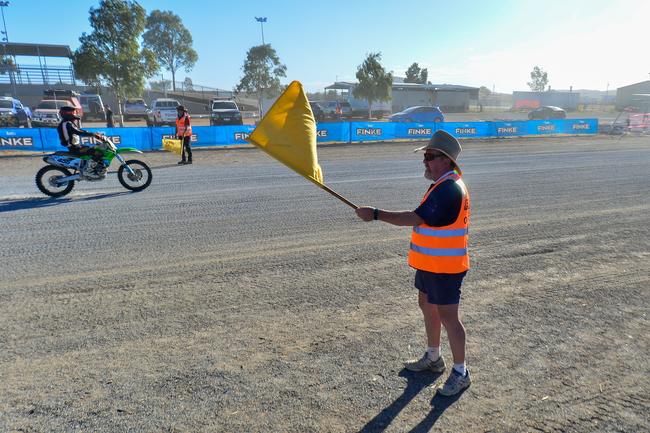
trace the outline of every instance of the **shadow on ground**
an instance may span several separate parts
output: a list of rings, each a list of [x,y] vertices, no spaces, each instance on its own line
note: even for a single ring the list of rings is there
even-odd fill
[[[407,378],[407,384],[402,394],[395,401],[385,408],[366,424],[363,428],[359,430],[359,433],[374,433],[383,432],[416,395],[434,383],[440,376],[440,374],[428,373],[416,373],[403,369],[399,372],[399,376]],[[415,433],[428,432],[435,424],[444,411],[460,398],[462,392],[452,397],[446,397],[436,394],[431,401],[432,409],[423,420],[418,423],[410,432]]]
[[[133,193],[129,191],[123,191],[121,192],[107,193],[78,197],[54,198],[47,197],[39,198],[29,198],[0,201],[0,213],[22,210],[47,207],[60,205],[68,203],[90,201],[110,198]]]

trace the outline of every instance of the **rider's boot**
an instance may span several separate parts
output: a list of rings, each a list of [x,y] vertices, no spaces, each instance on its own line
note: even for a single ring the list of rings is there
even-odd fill
[[[98,162],[96,162],[95,169],[94,167],[93,173],[98,176],[102,176],[105,174],[106,170],[106,168],[102,160]]]
[[[96,173],[97,168],[99,164],[95,161],[91,160],[86,160],[82,175],[89,179],[96,179],[100,177],[100,175]]]

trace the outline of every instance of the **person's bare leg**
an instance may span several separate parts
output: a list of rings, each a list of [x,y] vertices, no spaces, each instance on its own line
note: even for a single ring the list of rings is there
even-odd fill
[[[440,321],[445,328],[448,336],[450,346],[452,353],[454,364],[461,364],[465,362],[465,354],[466,334],[465,329],[459,317],[459,304],[453,304],[449,305],[437,305],[438,314]]]
[[[427,335],[427,341],[428,347],[440,347],[441,333],[441,321],[438,312],[437,305],[428,303],[427,299],[427,295],[419,291],[418,302],[423,315],[426,333]]]

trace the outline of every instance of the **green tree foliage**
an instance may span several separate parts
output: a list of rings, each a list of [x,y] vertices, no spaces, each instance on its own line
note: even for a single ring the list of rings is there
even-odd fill
[[[491,90],[485,86],[480,86],[479,91],[479,98],[483,98],[488,97],[492,94]]]
[[[170,11],[153,10],[147,18],[145,27],[146,31],[143,36],[144,46],[152,51],[160,65],[171,72],[172,76],[172,89],[176,91],[175,82],[175,77],[177,69],[182,69],[189,72],[193,67],[198,59],[198,54],[192,48],[193,39],[189,31],[184,26],[179,16]]]
[[[121,100],[129,96],[141,96],[146,78],[150,77],[159,69],[153,54],[148,48],[140,50],[139,39],[144,29],[145,21],[145,11],[137,2],[128,0],[101,0],[98,8],[91,7],[89,20],[93,31],[89,34],[83,33],[79,40],[81,44],[73,55],[73,63],[77,77],[94,86],[105,85],[111,88],[118,98],[118,109],[121,116]]]
[[[356,76],[360,83],[354,88],[353,93],[354,97],[368,101],[368,117],[370,120],[372,113],[372,103],[375,101],[388,101],[391,97],[391,88],[393,80],[392,72],[387,73],[380,63],[381,57],[381,53],[369,53],[362,64],[358,66]]]
[[[548,78],[548,74],[544,70],[537,66],[535,66],[530,74],[531,81],[527,83],[531,90],[534,91],[540,92],[544,91],[549,81]]]
[[[152,80],[154,81],[149,81],[149,85],[151,89],[151,90],[165,93],[169,90],[171,90],[171,82],[172,81],[163,79],[158,81]]]
[[[256,94],[261,116],[262,101],[265,96],[270,97],[277,96],[281,90],[280,77],[286,77],[286,66],[281,63],[276,51],[272,48],[270,44],[266,44],[252,47],[248,50],[246,59],[242,68],[244,74],[236,88],[236,92],[246,92]]]
[[[422,69],[419,67],[418,63],[414,63],[406,70],[406,77],[403,82],[410,83],[426,84],[428,79],[428,71],[426,68]]]

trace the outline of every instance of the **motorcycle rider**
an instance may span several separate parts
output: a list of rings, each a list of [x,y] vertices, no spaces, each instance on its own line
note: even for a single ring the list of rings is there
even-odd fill
[[[72,106],[62,106],[59,111],[62,120],[57,127],[57,131],[62,145],[68,148],[68,152],[75,156],[79,156],[92,155],[92,161],[88,161],[85,167],[81,167],[84,175],[95,178],[100,178],[105,172],[105,167],[103,161],[103,151],[99,148],[93,145],[81,145],[80,136],[94,137],[103,141],[104,135],[87,131],[79,128],[79,123],[80,117],[76,115],[76,108]]]

